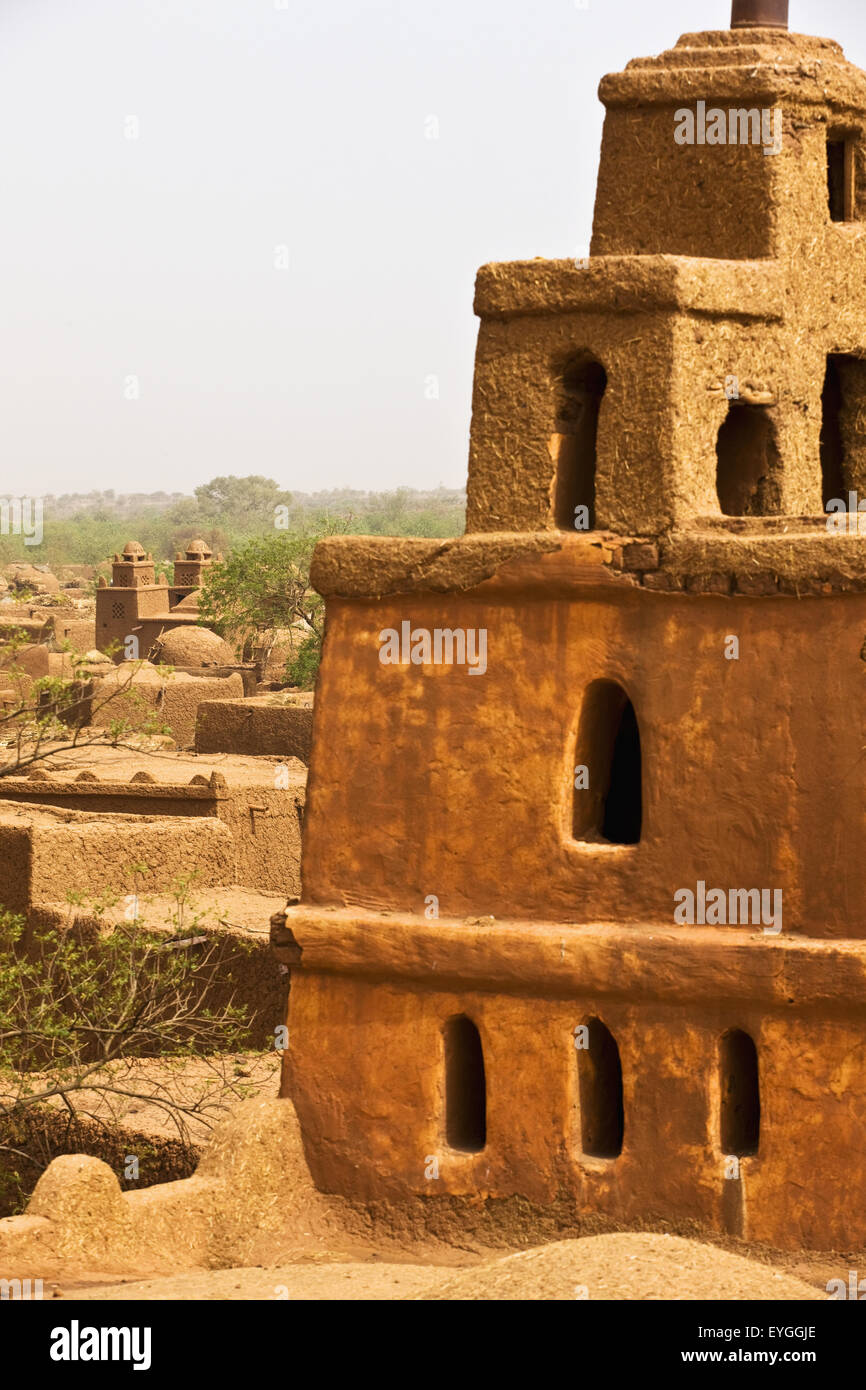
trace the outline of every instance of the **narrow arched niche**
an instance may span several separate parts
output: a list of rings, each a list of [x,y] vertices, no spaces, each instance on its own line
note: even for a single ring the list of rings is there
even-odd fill
[[[844,500],[847,507],[847,494],[845,472],[845,445],[841,424],[843,401],[842,377],[838,357],[830,355],[827,360],[822,396],[822,419],[820,439],[820,453],[822,480],[822,498],[825,511],[829,502],[838,499]]]
[[[720,510],[726,516],[751,517],[778,515],[781,509],[781,462],[774,419],[767,407],[732,401],[718,435],[716,486]]]
[[[581,1148],[586,1157],[615,1158],[621,1153],[624,1139],[624,1105],[621,1061],[618,1046],[612,1033],[600,1019],[592,1018],[585,1024],[587,1047],[576,1049],[580,1114]]]
[[[722,1151],[726,1154],[739,1157],[758,1154],[760,1133],[760,1091],[757,1049],[752,1038],[742,1030],[732,1029],[722,1037],[720,1049],[720,1094],[721,1098],[720,1131]]]
[[[570,359],[559,375],[557,385],[557,408],[552,447],[556,465],[553,489],[553,513],[555,525],[560,529],[568,531],[595,529],[596,454],[599,411],[607,383],[606,372],[600,363],[588,353]]]
[[[616,681],[604,679],[593,682],[586,690],[580,716],[573,763],[572,833],[574,840],[629,845],[640,842],[642,826],[642,758],[640,734],[635,710],[625,690]]]
[[[459,1015],[447,1020],[444,1031],[445,1055],[445,1093],[446,1139],[451,1148],[466,1152],[480,1152],[486,1145],[486,1078],[482,1044],[479,1032],[475,1024],[466,1015]]]
[[[862,490],[866,476],[866,357],[849,354],[830,354],[827,359],[822,398],[822,416],[820,442],[823,504],[825,511],[830,501],[841,500],[848,507],[848,492]]]

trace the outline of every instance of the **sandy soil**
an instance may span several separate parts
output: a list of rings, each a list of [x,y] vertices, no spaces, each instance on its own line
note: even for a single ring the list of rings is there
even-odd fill
[[[827,1295],[818,1288],[766,1264],[711,1245],[671,1236],[642,1233],[596,1236],[558,1242],[480,1262],[470,1268],[414,1263],[345,1262],[326,1257],[267,1268],[210,1271],[196,1270],[172,1277],[83,1288],[62,1284],[57,1296],[76,1299],[173,1300],[496,1300],[506,1301],[661,1300],[820,1300]]]

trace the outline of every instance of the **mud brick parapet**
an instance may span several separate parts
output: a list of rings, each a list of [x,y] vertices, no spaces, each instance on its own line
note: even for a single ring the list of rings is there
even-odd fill
[[[313,708],[309,705],[276,705],[269,703],[264,699],[211,701],[199,708],[195,734],[195,750],[199,754],[226,753],[283,758],[299,758],[305,765],[309,763],[312,740]]]
[[[104,779],[88,770],[73,776],[33,772],[29,777],[0,778],[0,817],[7,830],[7,874],[0,867],[0,904],[4,888],[18,910],[58,894],[51,884],[14,865],[30,862],[24,849],[11,847],[30,845],[38,829],[38,843],[76,846],[69,884],[77,891],[96,893],[117,887],[113,868],[115,845],[125,844],[123,864],[167,860],[171,845],[180,844],[168,878],[199,867],[201,884],[236,885],[289,894],[299,891],[300,830],[305,794],[303,769],[296,763],[279,780],[272,765],[266,763],[242,776],[217,772],[197,774],[189,783],[159,781],[144,769],[123,780]],[[211,863],[207,856],[198,864],[196,847],[214,844],[217,835],[224,857]],[[146,880],[150,891],[169,886],[157,877]],[[134,852],[135,834],[141,834],[142,850]]]
[[[98,816],[34,804],[25,808],[8,806],[0,809],[0,904],[11,911],[25,912],[37,902],[56,899],[60,883],[68,893],[97,896],[108,891],[123,896],[136,887],[130,865],[147,864],[146,882],[153,891],[167,891],[179,879],[197,870],[204,882],[229,885],[235,881],[237,851],[229,828],[217,819],[102,814]]]

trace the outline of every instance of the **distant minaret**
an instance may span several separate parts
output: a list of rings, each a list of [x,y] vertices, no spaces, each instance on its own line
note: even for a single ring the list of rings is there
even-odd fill
[[[174,588],[196,589],[202,585],[205,570],[212,563],[213,552],[204,540],[195,539],[188,542],[185,557],[176,559],[174,569]]]
[[[138,542],[130,541],[125,546],[121,554],[115,554],[112,567],[112,588],[138,588],[152,586],[155,582],[155,567],[152,555],[146,552]]]

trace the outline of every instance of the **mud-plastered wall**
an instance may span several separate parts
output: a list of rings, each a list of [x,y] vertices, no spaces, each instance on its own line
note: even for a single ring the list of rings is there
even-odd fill
[[[104,815],[97,820],[82,812],[56,811],[36,806],[3,811],[0,832],[7,851],[0,860],[0,905],[20,912],[37,903],[64,901],[67,893],[96,896],[107,891],[122,895],[134,891],[139,881],[132,865],[147,865],[146,885],[149,892],[170,891],[178,879],[198,869],[202,882],[215,885],[235,883],[236,853],[230,830],[214,818],[162,818]]]
[[[703,881],[709,887],[777,890],[784,895],[784,930],[828,936],[865,936],[859,868],[866,850],[866,794],[856,774],[866,737],[864,708],[866,600],[861,593],[805,600],[652,593],[627,587],[608,594],[545,595],[544,575],[557,556],[538,559],[531,588],[450,597],[417,594],[375,602],[329,600],[328,635],[317,697],[320,728],[340,728],[340,739],[318,738],[313,747],[302,874],[309,901],[326,904],[360,893],[384,907],[420,912],[428,895],[436,895],[443,915],[477,914],[567,921],[672,921],[675,893]],[[643,819],[636,843],[574,833],[578,733],[589,690],[599,681],[617,686],[632,704],[639,736],[639,795]],[[485,670],[442,664],[382,664],[383,632],[400,633],[405,622],[414,630],[485,633]]]
[[[567,1194],[575,1223],[588,1216],[614,1226],[658,1219],[687,1230],[691,1224],[781,1247],[852,1248],[866,1240],[866,1177],[849,1162],[866,1118],[866,1064],[860,1042],[862,1020],[849,1012],[816,1014],[806,1018],[769,1014],[757,1000],[701,1005],[700,1011],[648,1001],[577,996],[570,1000],[468,992],[453,993],[301,972],[292,985],[292,1051],[283,1086],[296,1102],[316,1183],[363,1199],[386,1195],[522,1197],[541,1207]],[[478,1031],[484,1063],[484,1144],[476,1153],[448,1141],[447,1028],[454,1018],[468,1019]],[[604,1148],[604,1117],[593,1114],[593,1088],[581,1084],[581,1068],[589,1065],[580,1030],[599,1021],[615,1044],[621,1075],[618,1152],[606,1155],[586,1151]],[[746,1034],[755,1044],[761,1105],[752,1136],[726,1133],[722,1098],[732,1079],[726,1072],[725,1039]],[[732,1152],[759,1135],[758,1154]]]

